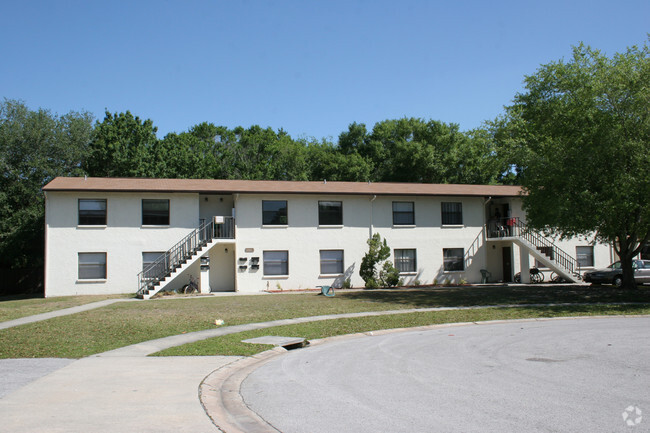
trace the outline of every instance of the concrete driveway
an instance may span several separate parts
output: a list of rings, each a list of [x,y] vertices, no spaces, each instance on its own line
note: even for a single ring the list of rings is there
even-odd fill
[[[366,338],[354,338],[294,351],[274,359],[253,372],[242,382],[241,393],[247,405],[275,428],[285,433],[354,432],[616,432],[632,431],[629,422],[639,431],[650,431],[650,318],[629,317],[536,321],[449,327],[423,331],[394,333]]]

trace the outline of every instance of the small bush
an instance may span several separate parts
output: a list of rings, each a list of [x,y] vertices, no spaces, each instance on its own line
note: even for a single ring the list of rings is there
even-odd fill
[[[399,275],[399,271],[393,265],[392,261],[388,260],[384,262],[384,263],[380,272],[380,280],[383,287],[394,287],[399,284],[400,279]]]
[[[352,279],[349,278],[345,279],[342,285],[342,288],[345,289],[349,289],[353,286],[351,284],[351,280]]]

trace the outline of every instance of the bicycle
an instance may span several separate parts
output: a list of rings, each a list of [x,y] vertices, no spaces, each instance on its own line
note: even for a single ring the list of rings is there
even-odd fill
[[[538,268],[534,267],[533,267],[529,269],[530,277],[530,282],[534,284],[536,283],[540,283],[544,281],[544,275]],[[517,283],[521,283],[521,274],[520,272],[514,275],[514,282]]]
[[[190,294],[199,292],[199,290],[197,280],[190,275],[189,278],[189,283],[182,287],[182,293],[186,294]]]
[[[554,272],[552,272],[550,278],[552,283],[566,283],[567,281],[562,277],[556,273]]]

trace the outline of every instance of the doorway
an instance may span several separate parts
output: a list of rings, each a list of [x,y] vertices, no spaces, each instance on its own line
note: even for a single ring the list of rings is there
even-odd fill
[[[512,251],[511,247],[503,247],[502,250],[503,275],[503,282],[512,282]]]

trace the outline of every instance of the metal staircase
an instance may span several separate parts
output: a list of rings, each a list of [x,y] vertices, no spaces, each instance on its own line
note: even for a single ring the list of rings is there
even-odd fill
[[[580,282],[580,266],[576,259],[557,246],[557,245],[540,234],[531,230],[518,218],[505,218],[488,229],[488,239],[496,239],[511,240],[520,246],[525,248],[539,261],[550,268],[567,281],[574,282]]]
[[[138,275],[138,285],[137,298],[147,299],[160,291],[184,270],[199,258],[214,245],[216,240],[223,239],[235,239],[235,223],[233,217],[221,217],[223,222],[216,223],[214,219],[203,224],[198,228],[194,230],[171,248],[160,256],[157,260],[145,268]]]

